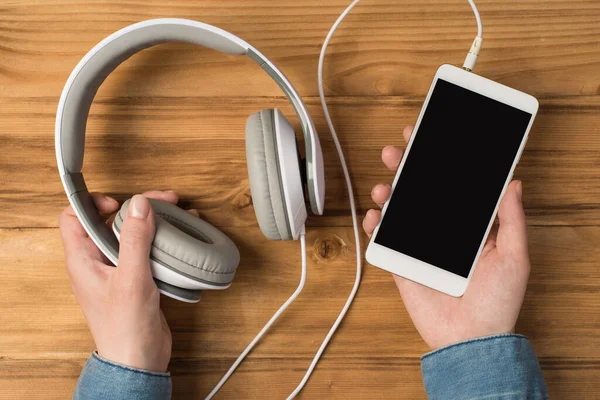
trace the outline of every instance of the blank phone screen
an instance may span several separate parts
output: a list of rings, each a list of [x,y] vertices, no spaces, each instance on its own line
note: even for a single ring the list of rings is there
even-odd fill
[[[378,244],[463,277],[468,276],[530,121],[531,114],[438,78],[417,132],[394,190],[381,225],[374,241]]]

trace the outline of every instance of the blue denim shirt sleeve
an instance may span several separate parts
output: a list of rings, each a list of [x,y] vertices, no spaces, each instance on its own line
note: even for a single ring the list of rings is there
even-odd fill
[[[504,334],[470,340],[439,349],[424,355],[421,360],[424,385],[429,399],[548,399],[546,384],[532,345],[525,336],[510,334]]]
[[[94,400],[98,399],[125,400],[157,400],[170,399],[172,388],[170,374],[145,371],[132,368],[108,361],[94,352],[85,365],[80,376],[73,396],[73,400]]]

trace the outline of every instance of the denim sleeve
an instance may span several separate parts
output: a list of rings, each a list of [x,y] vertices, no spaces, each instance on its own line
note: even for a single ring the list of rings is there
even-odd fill
[[[98,399],[125,400],[156,400],[171,399],[171,378],[169,373],[158,373],[135,369],[111,362],[101,357],[95,351],[85,364],[80,376],[73,396],[73,400],[94,400]]]
[[[504,334],[470,340],[439,349],[424,355],[421,360],[424,385],[429,399],[548,399],[546,384],[542,372],[531,344],[525,336],[511,334]]]

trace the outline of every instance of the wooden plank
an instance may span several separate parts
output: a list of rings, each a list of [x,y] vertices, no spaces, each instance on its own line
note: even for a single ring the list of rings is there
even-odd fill
[[[7,97],[57,97],[72,69],[83,55],[104,37],[125,26],[146,19],[174,16],[204,21],[231,31],[256,46],[279,65],[304,96],[317,95],[316,67],[320,46],[331,25],[347,4],[346,0],[319,1],[309,0],[273,3],[265,0],[256,2],[207,0],[199,2],[161,0],[107,4],[99,0],[73,3],[65,0],[49,3],[36,0],[3,3],[0,23],[3,56],[0,60],[0,86]],[[356,8],[340,28],[331,46],[326,69],[328,90],[339,95],[424,95],[436,67],[443,63],[461,64],[475,34],[475,25],[471,11],[465,1],[448,0],[406,1],[378,0],[365,3]],[[491,0],[481,0],[478,4],[485,26],[485,48],[478,64],[478,73],[538,96],[597,94],[600,75],[600,5],[594,1],[527,1],[503,3]],[[126,91],[133,96],[239,96],[242,91],[249,96],[280,95],[280,89],[248,59],[222,55],[210,50],[179,44],[167,44],[135,56],[108,79],[100,93],[112,95]]]
[[[195,97],[187,99],[102,99],[94,105],[89,123],[84,172],[90,189],[110,193],[123,202],[134,193],[157,188],[172,188],[180,192],[186,207],[198,208],[207,219],[217,226],[256,226],[246,169],[244,138],[244,127],[247,116],[264,107],[279,107],[290,116],[294,113],[284,99],[207,99]],[[575,100],[565,99],[548,100],[542,107],[516,175],[524,181],[525,205],[531,225],[587,225],[600,223],[600,170],[597,165],[600,148],[600,103],[598,96]],[[0,100],[0,123],[10,134],[0,134],[4,153],[0,163],[0,199],[5,205],[0,210],[0,227],[56,227],[58,212],[67,205],[56,167],[53,132],[55,104],[48,100],[5,100]],[[337,98],[332,103],[332,111],[349,164],[361,215],[371,206],[370,190],[377,182],[391,182],[392,174],[384,168],[380,160],[380,150],[387,144],[404,145],[400,132],[403,126],[416,120],[421,101],[402,98],[368,99]],[[309,225],[347,225],[351,223],[343,177],[335,149],[327,130],[317,99],[311,98],[307,102],[320,132],[325,156],[327,185],[326,218],[310,218]],[[31,206],[24,209],[23,201]]]
[[[83,357],[94,348],[84,319],[73,297],[63,264],[62,248],[57,229],[0,230],[0,279],[3,283],[3,301],[0,305],[0,356],[45,359]],[[297,242],[275,242],[264,239],[257,228],[226,228],[227,232],[241,249],[242,262],[232,288],[222,292],[207,292],[199,305],[191,305],[164,298],[162,306],[173,332],[175,357],[231,358],[239,353],[274,312],[294,290],[299,278],[299,247]],[[600,316],[597,312],[597,294],[600,287],[600,271],[597,267],[600,250],[595,244],[600,240],[600,227],[535,227],[530,229],[533,272],[517,331],[531,337],[540,357],[571,358],[600,357]],[[344,303],[353,281],[354,267],[352,228],[322,228],[308,230],[308,281],[303,293],[253,353],[254,357],[265,358],[288,357],[301,358],[315,351]],[[354,305],[327,353],[333,357],[385,357],[396,354],[406,357],[418,357],[427,351],[404,309],[389,273],[365,265],[362,285]]]

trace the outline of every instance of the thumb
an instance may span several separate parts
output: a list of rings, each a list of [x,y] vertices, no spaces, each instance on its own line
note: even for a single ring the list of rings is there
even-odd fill
[[[148,200],[141,195],[135,195],[130,201],[123,223],[120,236],[120,244],[119,259],[117,271],[122,277],[126,277],[132,280],[142,280],[151,278],[149,259],[150,248],[155,234],[154,217],[151,206]]]
[[[496,243],[498,251],[504,255],[509,255],[517,257],[528,257],[527,242],[527,231],[524,211],[522,204],[522,185],[521,181],[512,181],[509,185],[501,201],[498,212],[499,226]]]

